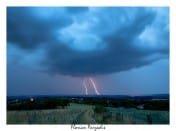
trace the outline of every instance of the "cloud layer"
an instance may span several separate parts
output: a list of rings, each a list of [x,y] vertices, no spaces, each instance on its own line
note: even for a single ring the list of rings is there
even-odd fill
[[[144,66],[160,59],[168,58],[169,52],[169,12],[168,8],[143,8],[105,7],[107,8],[94,7],[90,8],[86,7],[65,7],[53,8],[41,7],[39,8],[35,7],[31,8],[27,7],[24,8],[20,7],[7,7],[7,31],[8,53],[8,59],[16,59],[14,55],[17,51],[20,52],[16,57],[23,56],[32,56],[27,58],[25,57],[20,58],[19,63],[24,63],[40,67],[40,70],[53,74],[61,74],[75,76],[85,76],[105,74],[123,71]],[[33,60],[37,61],[37,65]]]

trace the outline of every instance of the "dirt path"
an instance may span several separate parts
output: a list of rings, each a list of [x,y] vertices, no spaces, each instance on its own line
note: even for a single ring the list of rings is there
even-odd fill
[[[96,122],[92,116],[93,116],[93,110],[86,110],[84,111],[78,115],[76,119],[75,119],[73,123],[76,124],[96,124]]]

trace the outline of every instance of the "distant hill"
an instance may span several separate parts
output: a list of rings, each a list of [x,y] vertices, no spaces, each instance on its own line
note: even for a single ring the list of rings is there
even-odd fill
[[[155,94],[153,95],[140,96],[136,96],[133,98],[138,99],[169,99],[169,94]]]
[[[169,99],[169,94],[153,94],[151,95],[136,96],[122,95],[86,95],[88,96],[84,95],[38,95],[30,96],[32,95],[28,96],[7,96],[7,99],[8,101],[16,99],[28,99],[32,97],[33,98],[102,98],[117,99]]]

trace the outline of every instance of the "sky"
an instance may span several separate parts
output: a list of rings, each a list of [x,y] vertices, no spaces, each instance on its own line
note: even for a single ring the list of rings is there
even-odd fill
[[[7,96],[26,95],[92,95],[96,94],[109,95],[145,95],[169,93],[169,7],[7,7]]]

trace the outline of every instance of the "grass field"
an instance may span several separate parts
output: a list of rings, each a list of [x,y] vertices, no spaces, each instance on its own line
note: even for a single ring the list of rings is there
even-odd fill
[[[141,110],[135,109],[117,108],[105,107],[106,111],[100,112],[95,112],[95,106],[80,104],[71,103],[71,104],[64,109],[58,109],[40,110],[20,111],[7,111],[7,124],[74,124],[125,124],[169,124],[169,112],[167,111],[159,111]]]

